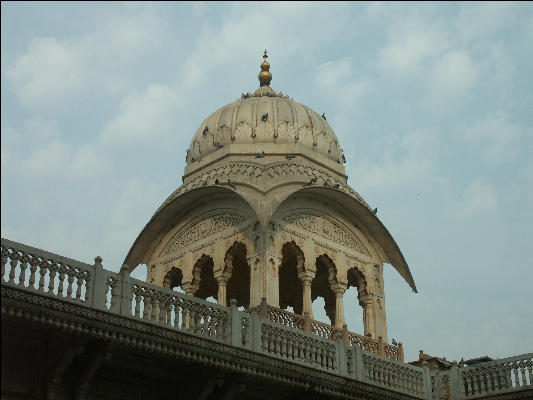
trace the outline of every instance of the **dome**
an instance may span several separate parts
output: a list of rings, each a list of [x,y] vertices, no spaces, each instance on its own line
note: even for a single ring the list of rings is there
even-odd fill
[[[197,130],[194,136],[187,154],[187,165],[201,160],[207,155],[215,152],[228,145],[244,145],[265,143],[280,144],[274,148],[274,153],[287,154],[286,144],[295,144],[312,151],[313,155],[325,157],[340,164],[343,158],[337,137],[325,118],[310,108],[299,103],[280,92],[278,93],[268,86],[264,85],[253,93],[243,94],[240,99],[221,108],[205,119]],[[245,154],[247,146],[232,146],[240,149]]]

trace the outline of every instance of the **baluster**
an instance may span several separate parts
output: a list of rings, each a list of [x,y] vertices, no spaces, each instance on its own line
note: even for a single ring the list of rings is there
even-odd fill
[[[16,283],[14,282],[15,278],[15,269],[18,263],[18,261],[19,255],[14,252],[13,251],[12,258],[10,264],[10,272],[9,274],[7,283]]]
[[[74,272],[72,269],[68,275],[68,281],[67,292],[66,294],[67,298],[72,298],[73,283],[75,278],[73,274]]]
[[[34,257],[30,260],[30,274],[29,283],[28,287],[34,289],[36,288],[34,286],[35,282],[35,276],[38,264],[39,264],[39,262],[38,258]]]
[[[59,264],[58,271],[59,269],[59,277],[58,296],[64,297],[63,293],[64,291],[64,281],[65,277],[66,267],[64,264]]]
[[[192,332],[196,332],[197,330],[197,325],[198,321],[197,316],[198,313],[197,312],[196,307],[192,306],[189,313],[190,317],[189,326],[189,330]]]
[[[527,359],[525,369],[526,367],[529,378],[529,386],[533,386],[533,373],[532,375],[533,369],[533,365],[531,365],[531,361]]]
[[[147,291],[145,290],[143,290],[143,303],[144,303],[142,319],[148,319],[149,317],[149,295]]]
[[[5,249],[2,245],[1,256],[1,273],[0,278],[1,276],[1,281],[4,282],[5,268],[7,261],[9,253],[8,253],[7,249]]]
[[[134,315],[136,318],[140,318],[140,304],[141,300],[140,289],[136,287],[134,292],[135,294],[135,304]]]
[[[260,339],[261,337],[261,350],[264,352],[267,348],[267,344],[266,335],[264,331],[262,331],[261,334]],[[253,334],[252,335],[253,337]]]
[[[47,273],[48,269],[48,265],[47,261],[43,259],[39,262],[40,272],[39,286],[38,290],[39,292],[43,292],[46,290],[44,289],[45,283],[45,277]]]
[[[55,284],[55,279],[57,268],[57,264],[55,264],[52,262],[50,263],[49,272],[49,276],[48,293],[53,293],[53,291]]]
[[[166,321],[166,325],[171,326],[172,326],[172,314],[173,306],[172,299],[169,299],[167,303],[166,312],[166,317],[165,315]]]
[[[18,285],[23,287],[25,286],[26,270],[28,263],[29,258],[27,257],[29,256],[25,255],[21,258],[21,270],[20,272]]]
[[[165,299],[160,299],[159,306],[159,313],[158,320],[159,324],[164,325],[166,325],[166,312],[167,302],[163,300]]]
[[[150,320],[154,322],[158,322],[160,302],[160,296],[156,293],[155,292],[152,298],[152,304]]]
[[[89,271],[85,271],[84,273],[83,271],[83,279],[85,282],[85,292],[84,301],[88,303],[90,300],[94,305],[94,303],[91,298],[91,288],[90,273]]]
[[[75,274],[76,278],[77,287],[75,295],[75,299],[81,300],[81,293],[83,282],[83,273],[80,271],[78,271],[76,275]]]
[[[521,386],[527,386],[526,369],[526,368],[525,364],[520,364],[519,367],[521,374],[522,379],[521,384]]]

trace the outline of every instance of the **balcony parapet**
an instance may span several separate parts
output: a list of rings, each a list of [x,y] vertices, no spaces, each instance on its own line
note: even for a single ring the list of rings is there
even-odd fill
[[[115,325],[138,329],[139,333],[179,339],[177,343],[195,343],[198,338],[208,342],[210,351],[216,352],[223,348],[252,354],[280,363],[288,363],[316,374],[342,380],[344,388],[362,383],[372,390],[384,390],[398,398],[467,400],[496,394],[532,390],[532,353],[466,368],[455,367],[443,374],[432,374],[427,367],[419,368],[394,359],[382,342],[340,329],[285,311],[263,305],[249,312],[239,311],[234,300],[226,307],[132,278],[126,266],[118,274],[103,268],[100,257],[96,257],[94,266],[8,240],[1,239],[1,256],[2,315],[17,318],[28,318],[37,323],[50,323],[57,327],[68,327],[55,319],[33,316],[27,311],[15,310],[13,304],[3,301],[9,298],[15,299],[18,304],[26,302],[34,309],[36,305],[44,309],[52,302],[62,304],[61,309],[65,314],[82,309],[85,316],[108,315]],[[183,354],[182,350],[172,348],[168,341],[166,345],[152,344],[152,350],[159,350],[176,355]],[[146,339],[133,339],[121,333],[112,337],[129,345],[147,343]],[[79,318],[71,328],[78,332],[101,334],[102,330],[80,326]],[[248,370],[239,366],[240,371]]]
[[[266,304],[264,297],[262,302],[258,307],[260,313],[265,318],[285,326],[297,328],[314,334],[320,337],[327,338],[334,340],[338,337],[342,337],[343,341],[346,345],[357,345],[363,350],[367,351],[400,361],[404,362],[404,352],[402,342],[396,346],[383,342],[381,338],[376,339],[348,331],[345,324],[342,329],[336,327],[310,318],[308,313],[301,315]]]

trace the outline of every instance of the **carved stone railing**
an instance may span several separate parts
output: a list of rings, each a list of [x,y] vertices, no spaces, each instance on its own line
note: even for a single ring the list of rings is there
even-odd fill
[[[100,258],[96,257],[94,266],[8,240],[1,239],[1,274],[2,294],[25,292],[51,299],[109,313],[124,319],[140,321],[144,324],[155,325],[164,332],[177,331],[184,335],[199,336],[207,340],[253,352],[265,357],[270,357],[297,364],[416,398],[429,400],[447,398],[451,400],[477,398],[493,394],[532,389],[532,354],[495,361],[474,367],[458,368],[432,376],[427,367],[416,367],[394,359],[395,354],[381,341],[359,335],[281,310],[263,305],[248,311],[239,311],[235,300],[231,300],[229,308],[131,278],[127,267],[117,273],[104,269]],[[2,301],[2,312],[15,316]],[[39,303],[43,308],[52,303],[46,301]]]
[[[533,353],[487,362],[469,367],[460,368],[461,390],[461,397],[468,398],[477,398],[502,393],[533,389]]]
[[[431,389],[429,385],[430,379],[429,370],[426,368],[420,368],[395,360],[391,360],[375,354],[367,352],[362,352],[361,359],[363,374],[366,381],[380,386],[390,387],[393,390],[419,397],[427,398],[431,393]]]
[[[293,327],[310,332],[318,336],[334,340],[338,337],[342,337],[345,344],[356,345],[362,349],[371,352],[382,355],[395,360],[404,361],[403,347],[401,343],[395,346],[385,343],[379,338],[377,340],[372,338],[347,331],[346,325],[343,330],[316,320],[308,319],[308,316],[303,316],[278,308],[262,303],[258,308],[261,315],[275,322],[289,327]]]

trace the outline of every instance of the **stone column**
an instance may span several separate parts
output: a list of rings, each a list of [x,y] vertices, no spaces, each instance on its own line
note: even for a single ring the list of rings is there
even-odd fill
[[[197,292],[199,288],[199,284],[191,282],[183,282],[182,284],[182,288],[183,288],[187,295],[195,297],[193,295]],[[185,316],[185,328],[188,330],[190,326],[190,315],[188,310],[187,309]]]
[[[363,314],[364,334],[366,335],[370,333],[373,338],[377,339],[375,328],[375,323],[374,308],[372,304],[373,302],[372,296],[366,293],[359,295],[359,303],[363,309]]]
[[[364,293],[359,296],[359,303],[363,308],[363,314],[364,332],[365,334],[370,333],[374,339],[377,339],[380,335],[386,343],[387,341],[387,334],[386,319],[384,307],[384,299],[381,297],[374,294]]]
[[[335,312],[335,327],[342,329],[345,322],[344,312],[343,305],[343,295],[347,287],[347,285],[343,283],[337,283],[332,286],[332,290],[334,291],[336,299]]]
[[[267,303],[271,306],[279,308],[279,269],[281,265],[281,259],[271,254],[267,254],[266,271],[266,291],[265,295]]]
[[[227,283],[229,279],[228,274],[223,271],[218,271],[214,273],[214,276],[217,281],[218,285],[218,304],[225,306],[227,306],[227,300],[226,289]]]
[[[311,286],[312,281],[315,276],[315,272],[314,272],[308,270],[303,272],[298,273],[298,278],[302,281],[303,287],[303,299],[302,316],[307,312],[310,318],[314,319],[312,307]]]

